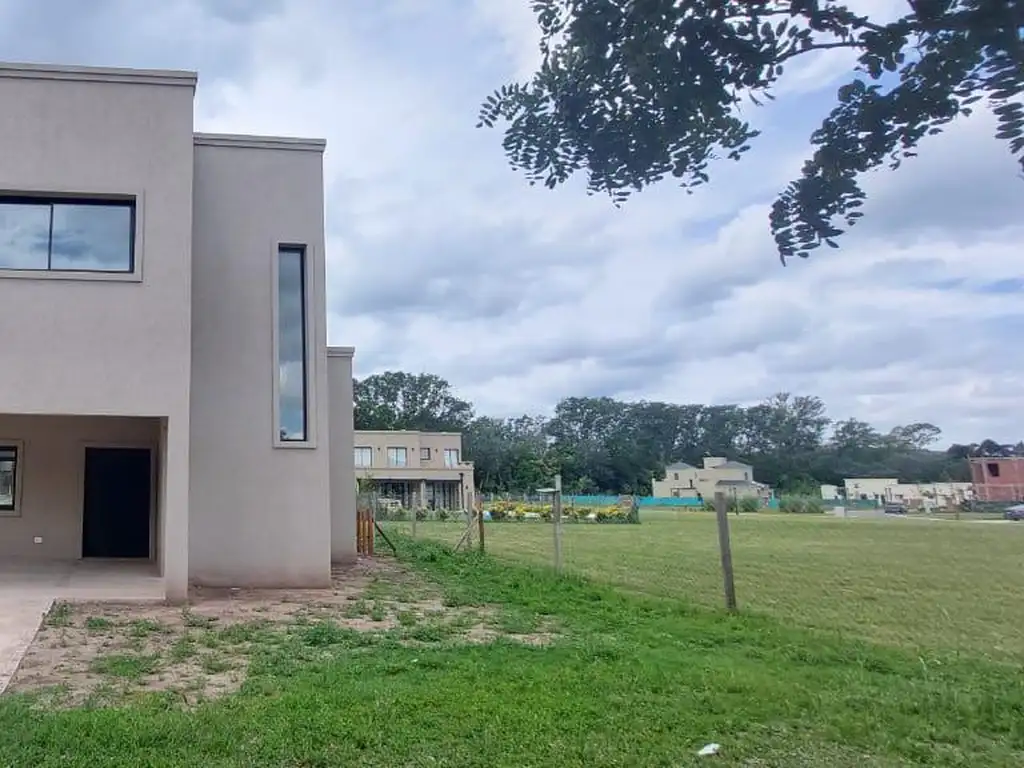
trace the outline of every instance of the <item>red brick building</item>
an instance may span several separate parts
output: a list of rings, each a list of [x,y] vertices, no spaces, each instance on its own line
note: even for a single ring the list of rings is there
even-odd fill
[[[979,501],[1024,501],[1024,457],[978,457],[970,459],[971,480],[974,486],[974,498]]]

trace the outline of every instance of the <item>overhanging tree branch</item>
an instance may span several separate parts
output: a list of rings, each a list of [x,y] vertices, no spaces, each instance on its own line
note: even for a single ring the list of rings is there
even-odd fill
[[[807,52],[845,48],[858,51],[858,72],[840,92],[837,106],[811,138],[815,151],[799,179],[785,189],[773,208],[770,223],[781,257],[804,256],[823,243],[836,247],[835,238],[859,218],[864,196],[856,180],[862,173],[885,162],[894,167],[912,155],[919,142],[970,111],[972,102],[984,99],[997,117],[997,137],[1008,142],[1012,153],[1024,169],[1024,43],[1024,0],[948,0],[909,3],[911,13],[890,23],[878,23],[834,0],[690,0],[624,3],[610,0],[532,0],[542,33],[543,66],[529,82],[506,85],[487,98],[480,112],[480,125],[505,124],[504,147],[511,165],[525,173],[529,181],[555,187],[577,172],[586,173],[589,191],[607,193],[618,204],[632,193],[672,175],[688,191],[708,181],[710,161],[717,158],[741,159],[758,134],[740,115],[737,106],[744,94],[755,101],[784,76],[784,64]]]

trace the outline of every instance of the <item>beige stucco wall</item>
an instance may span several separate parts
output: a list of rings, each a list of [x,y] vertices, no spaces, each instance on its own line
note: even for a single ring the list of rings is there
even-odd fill
[[[322,156],[323,142],[198,135],[195,148],[193,280],[192,413],[190,568],[193,579],[201,584],[265,586],[324,586],[330,579],[331,533]],[[274,414],[277,373],[273,347],[275,266],[276,250],[281,243],[306,245],[310,265],[309,304],[309,446],[276,447]]]
[[[455,478],[459,472],[472,467],[472,463],[462,461],[462,438],[460,433],[422,432],[415,431],[357,430],[354,436],[356,446],[373,448],[373,469],[390,471],[397,468],[389,467],[387,461],[387,447],[405,447],[407,451],[409,469],[455,470]],[[457,467],[446,467],[443,454],[446,449],[457,449],[460,460]],[[427,459],[422,458],[421,449],[429,449],[431,456]]]
[[[420,437],[420,449],[430,448],[430,457],[427,461],[421,459],[420,466],[438,469],[449,469],[452,467],[446,467],[444,459],[444,451],[452,449],[458,451],[459,463],[462,463],[462,436],[458,433],[435,433],[421,432]]]
[[[148,447],[154,451],[154,460],[158,462],[159,422],[155,419],[106,417],[41,416],[0,415],[0,442],[14,441],[19,447],[18,505],[17,516],[0,515],[0,558],[63,559],[81,558],[85,449],[89,445]],[[155,545],[158,526],[151,526]],[[154,513],[159,524],[159,515],[154,502]],[[35,537],[42,537],[42,543],[34,543]]]
[[[194,75],[189,73],[124,71],[0,64],[0,97],[5,117],[0,123],[0,189],[13,193],[134,195],[136,199],[136,274],[127,279],[60,279],[36,273],[0,272],[0,328],[9,329],[0,348],[0,411],[7,413],[160,416],[167,420],[167,475],[162,501],[166,549],[162,562],[169,598],[183,599],[187,582],[188,462],[191,320],[192,152]]]
[[[336,563],[350,562],[356,558],[356,492],[353,456],[354,439],[353,364],[353,350],[349,347],[334,347],[328,349],[328,370],[331,477],[330,497],[331,501],[331,560]]]

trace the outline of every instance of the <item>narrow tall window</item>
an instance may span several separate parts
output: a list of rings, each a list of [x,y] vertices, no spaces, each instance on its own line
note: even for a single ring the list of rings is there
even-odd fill
[[[16,512],[18,468],[18,449],[14,446],[0,445],[0,514]]]
[[[304,442],[308,440],[308,415],[307,334],[306,257],[305,248],[298,246],[280,246],[278,256],[277,282],[278,302],[278,318],[277,363],[279,382],[278,401],[279,437],[282,442]]]

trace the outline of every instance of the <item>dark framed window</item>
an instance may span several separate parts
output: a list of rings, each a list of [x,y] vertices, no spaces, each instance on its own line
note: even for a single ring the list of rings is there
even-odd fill
[[[279,437],[282,442],[307,442],[309,438],[308,400],[307,299],[307,271],[305,246],[279,246],[277,265],[277,352]]]
[[[10,445],[0,445],[0,513],[16,513],[17,499],[18,467],[18,447]]]
[[[135,229],[136,207],[134,199],[116,199],[73,197],[43,197],[0,195],[0,270],[54,272],[132,273],[135,269]]]
[[[431,457],[431,450],[428,446],[420,449],[420,457],[421,461],[429,461]]]

